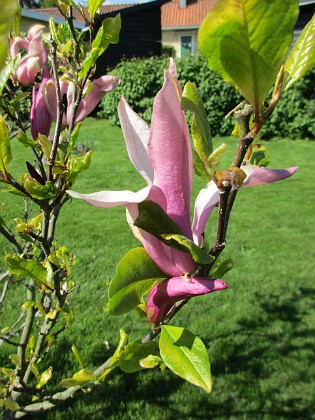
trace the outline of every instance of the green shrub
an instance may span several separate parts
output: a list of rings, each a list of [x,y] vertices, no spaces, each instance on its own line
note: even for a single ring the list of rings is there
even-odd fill
[[[162,84],[164,71],[168,66],[168,57],[161,58],[135,59],[122,62],[111,72],[121,78],[121,84],[114,92],[105,96],[102,102],[98,116],[109,119],[115,124],[120,124],[116,110],[121,95],[123,95],[131,106],[145,120],[150,123],[153,100]],[[214,73],[209,70],[206,60],[201,55],[194,55],[180,60],[176,60],[178,77],[182,86],[189,81],[195,83],[203,100],[213,135],[229,135],[233,129],[234,121],[232,117],[224,118],[243,99],[238,92]],[[284,95],[274,113],[263,129],[264,138],[276,137],[299,138],[315,138],[315,108],[314,104],[315,98],[314,92],[315,76],[315,69],[312,69],[302,80],[297,83]]]
[[[283,94],[281,99],[274,111],[270,119],[262,129],[262,134],[265,139],[277,136],[278,137],[296,139],[308,139],[315,140],[315,67],[313,67],[305,76],[291,87],[288,91]]]

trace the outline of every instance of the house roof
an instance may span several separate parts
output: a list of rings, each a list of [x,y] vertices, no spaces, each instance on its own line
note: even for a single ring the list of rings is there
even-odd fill
[[[58,11],[58,9],[25,9],[23,8],[20,14],[24,17],[36,20],[37,21],[48,22],[50,18],[50,17],[54,17],[56,23],[60,23],[64,22],[64,18],[63,17]],[[75,28],[80,29],[84,29],[85,25],[82,18],[82,21],[76,20],[75,19],[74,24]],[[55,12],[55,10],[57,10],[58,14],[53,12]],[[43,10],[47,11],[43,13]]]
[[[100,14],[104,14],[111,13],[116,11],[120,11],[127,8],[132,7],[135,5],[133,4],[117,4],[119,5],[114,5],[102,6],[99,8],[100,12]],[[58,18],[62,18],[62,16],[60,12],[57,7],[50,7],[52,8],[48,8],[32,9],[38,13],[51,17]],[[73,8],[73,16],[75,21],[83,23],[85,22],[83,17],[76,8]],[[83,7],[83,13],[87,15],[87,7]]]
[[[173,29],[183,27],[199,27],[201,24],[205,16],[211,11],[215,4],[215,0],[186,0],[186,7],[180,7],[181,0],[173,0],[161,6],[162,15],[161,18],[162,29]]]

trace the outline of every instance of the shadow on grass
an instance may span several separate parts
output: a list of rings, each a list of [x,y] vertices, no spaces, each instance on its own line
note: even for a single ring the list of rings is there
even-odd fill
[[[85,419],[89,416],[93,419],[109,418],[114,419],[142,418],[142,415],[151,419],[224,419],[228,418],[271,419],[291,418],[302,419],[314,419],[315,397],[310,388],[315,373],[308,368],[315,364],[314,343],[315,329],[304,324],[310,309],[315,304],[315,289],[301,287],[284,295],[272,295],[268,296],[257,294],[253,296],[254,310],[245,317],[238,320],[238,328],[227,334],[204,340],[207,347],[213,346],[217,350],[212,365],[212,373],[215,383],[213,392],[210,396],[192,387],[184,385],[182,380],[169,373],[146,372],[140,374],[126,375],[118,371],[112,375],[109,382],[96,388],[93,392],[67,403],[56,411],[50,413],[48,418]],[[93,350],[93,362],[97,364],[106,357],[104,350],[98,347]],[[60,363],[66,363],[61,358]]]

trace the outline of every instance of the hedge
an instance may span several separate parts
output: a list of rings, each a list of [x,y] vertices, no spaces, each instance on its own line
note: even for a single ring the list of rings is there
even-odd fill
[[[122,62],[111,72],[121,78],[120,86],[110,94],[105,96],[101,104],[98,117],[109,119],[115,124],[119,124],[116,108],[122,94],[135,111],[141,115],[144,120],[150,123],[153,100],[155,95],[162,86],[164,70],[168,67],[169,57],[160,57],[162,58],[134,59]],[[201,55],[194,55],[183,59],[176,61],[179,81],[183,87],[187,81],[194,82],[197,86],[205,106],[213,135],[229,135],[233,128],[233,118],[224,118],[242,99],[235,89],[225,82],[208,68],[206,61]],[[315,139],[315,95],[314,91],[315,81],[315,67],[305,77],[294,85],[282,98],[272,117],[263,128],[263,135],[265,139],[272,137],[284,137],[294,139]]]

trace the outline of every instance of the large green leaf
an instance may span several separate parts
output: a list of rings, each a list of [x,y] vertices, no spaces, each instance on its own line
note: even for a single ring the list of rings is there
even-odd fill
[[[148,232],[170,247],[177,249],[190,254],[195,262],[202,264],[209,264],[213,258],[200,248],[192,241],[183,235],[179,227],[164,211],[159,205],[152,201],[148,200],[141,202],[138,206],[139,214],[134,223],[134,225]]]
[[[287,90],[298,80],[306,73],[308,69],[315,64],[315,13],[310,22],[306,25],[297,41],[296,42],[292,50],[288,59],[285,64],[285,73],[284,90]]]
[[[196,150],[200,158],[203,162],[207,162],[208,157],[212,154],[212,139],[211,135],[210,126],[208,122],[206,112],[204,108],[202,100],[196,87],[193,83],[188,82],[185,86],[183,92],[181,100],[181,105],[184,110],[189,111],[193,113],[193,117],[191,131],[192,137],[194,144]]]
[[[113,18],[108,18],[103,20],[102,25],[98,31],[95,38],[92,43],[90,51],[83,62],[79,75],[80,78],[84,78],[90,69],[95,65],[96,61],[101,54],[107,49],[110,44],[117,44],[119,41],[119,36],[121,28],[121,19],[119,14]]]
[[[129,251],[119,262],[117,268],[116,273],[109,286],[109,299],[107,309],[110,314],[117,315],[129,312],[137,307],[141,302],[143,296],[149,292],[159,279],[165,279],[166,275],[159,270],[147,253],[144,248],[136,248]]]
[[[12,160],[11,147],[9,134],[8,129],[5,122],[5,117],[0,118],[0,169],[3,173],[7,173],[7,167],[8,163]]]
[[[209,264],[213,261],[214,257],[210,255],[205,251],[199,247],[191,240],[182,235],[176,234],[163,234],[162,237],[166,242],[170,246],[178,249],[186,253],[190,253],[194,261],[199,264],[205,264],[203,265]]]
[[[17,0],[6,0],[1,2],[0,25],[0,71],[3,66],[5,62],[7,55],[8,45],[9,47],[8,40],[8,36],[13,16],[15,10],[18,4]]]
[[[169,217],[159,205],[154,202],[150,200],[147,200],[139,203],[138,208],[139,214],[134,223],[135,226],[140,228],[150,233],[157,238],[162,239],[159,235],[166,234],[182,234],[180,227]]]
[[[266,97],[276,78],[278,72],[285,59],[288,50],[293,40],[293,30],[299,11],[298,0],[218,0],[215,6],[202,23],[198,33],[199,48],[206,57],[210,68],[239,90],[244,97],[253,105],[256,112],[260,111],[261,103]]]
[[[189,382],[201,387],[210,393],[212,385],[210,369],[210,364],[207,351],[201,339],[189,331],[181,327],[169,326],[165,325],[161,327],[160,348],[160,353],[163,360],[167,367],[173,371],[173,372]]]
[[[13,256],[7,255],[4,259],[7,265],[7,267],[11,274],[25,277],[33,279],[38,285],[43,286],[51,290],[53,289],[53,285],[47,281],[48,272],[41,264],[37,262],[32,260],[28,260],[21,258],[17,256]]]

